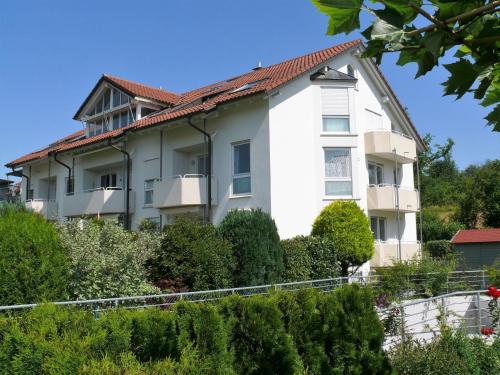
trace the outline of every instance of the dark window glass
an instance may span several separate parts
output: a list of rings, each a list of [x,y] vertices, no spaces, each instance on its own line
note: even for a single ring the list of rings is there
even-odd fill
[[[104,110],[108,110],[110,107],[110,91],[111,90],[107,89],[104,94]]]
[[[128,110],[126,111],[121,112],[120,116],[121,118],[120,123],[120,127],[124,127],[124,126],[128,125]]]
[[[239,174],[250,173],[250,143],[243,143],[245,144],[234,145],[234,173],[235,175]]]
[[[112,119],[113,125],[113,129],[118,129],[120,126],[120,116],[119,114],[115,114],[114,116],[113,114],[113,121]]]
[[[120,104],[120,92],[118,90],[114,89],[113,90],[113,107],[119,106]]]

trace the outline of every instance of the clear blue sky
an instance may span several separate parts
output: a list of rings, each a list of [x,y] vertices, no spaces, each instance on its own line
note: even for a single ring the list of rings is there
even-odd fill
[[[226,0],[144,0],[140,1],[96,0],[76,1],[58,0],[3,1],[0,16],[0,177],[6,172],[3,164],[21,155],[42,147],[80,128],[81,124],[71,118],[103,72],[178,92],[182,92],[247,71],[261,61],[265,66],[358,37],[357,33],[333,37],[325,35],[327,20],[308,0],[258,0],[248,1]],[[447,79],[445,70],[440,66],[423,78],[412,80],[417,66],[399,67],[395,65],[396,55],[384,59],[382,69],[410,114],[421,134],[432,133],[438,143],[451,136],[456,142],[455,157],[460,168],[500,156],[500,134],[490,132],[483,119],[487,112],[470,95],[457,102],[451,97],[443,97],[440,83]]]

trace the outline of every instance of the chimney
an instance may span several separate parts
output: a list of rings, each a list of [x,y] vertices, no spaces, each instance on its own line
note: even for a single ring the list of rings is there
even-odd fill
[[[259,61],[256,67],[255,67],[251,70],[256,71],[262,69],[262,63]]]

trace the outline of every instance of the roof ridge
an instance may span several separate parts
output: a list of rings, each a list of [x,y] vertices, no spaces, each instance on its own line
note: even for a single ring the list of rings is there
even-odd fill
[[[166,90],[162,88],[134,81],[116,76],[109,74],[104,73],[103,76],[109,79],[112,79],[124,81],[135,85],[139,85],[150,89],[162,91],[162,92],[179,96],[179,94],[172,91]]]

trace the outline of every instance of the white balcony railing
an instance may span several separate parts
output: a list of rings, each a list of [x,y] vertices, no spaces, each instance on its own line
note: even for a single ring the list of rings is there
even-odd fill
[[[374,155],[386,159],[394,160],[395,157],[398,163],[413,163],[416,159],[416,142],[410,137],[401,133],[385,130],[376,130],[365,133],[365,153],[369,155]]]
[[[27,209],[40,214],[49,220],[56,220],[58,216],[58,205],[55,200],[39,199],[34,199],[24,202]]]
[[[154,182],[153,193],[153,207],[158,208],[164,208],[188,206],[194,206],[205,205],[207,201],[207,177],[202,175],[186,174],[159,179]],[[212,176],[211,181],[212,205],[217,205],[217,183],[215,177]]]
[[[397,240],[393,240],[385,242],[375,241],[375,253],[370,262],[370,267],[385,267],[393,265],[394,261],[399,260],[399,253],[398,248],[399,244]],[[401,260],[404,261],[410,260],[416,257],[419,252],[420,248],[420,243],[416,241],[401,241]]]
[[[118,214],[126,212],[126,192],[122,188],[114,187],[107,188],[101,188],[89,190],[82,192],[66,195],[64,199],[63,211],[63,215],[67,217],[90,216],[106,214]],[[135,192],[130,190],[129,195],[129,203],[130,213],[134,212]]]
[[[417,212],[419,209],[419,200],[418,191],[412,188],[407,188],[390,184],[382,184],[378,185],[368,185],[367,198],[368,210],[389,211],[393,212],[398,210],[404,213]]]

